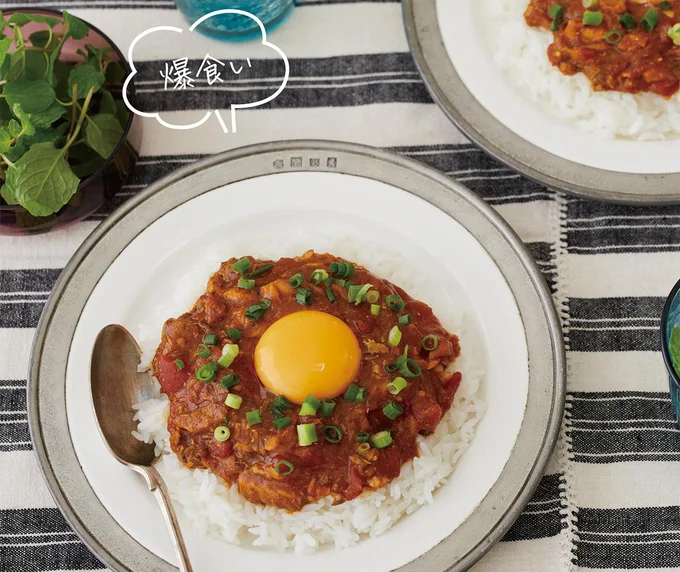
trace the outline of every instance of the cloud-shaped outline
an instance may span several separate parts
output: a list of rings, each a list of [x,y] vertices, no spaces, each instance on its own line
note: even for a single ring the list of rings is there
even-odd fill
[[[267,41],[266,30],[261,20],[249,12],[237,9],[220,9],[207,14],[198,19],[190,26],[189,31],[193,32],[197,26],[211,17],[226,14],[239,14],[250,18],[256,22],[260,29],[262,37],[262,45],[269,47],[278,53],[283,60],[285,68],[284,78],[278,89],[271,95],[261,100],[244,104],[231,104],[231,124],[232,132],[236,132],[236,110],[257,107],[275,99],[284,89],[289,78],[290,66],[288,59],[283,51],[277,46]],[[201,119],[191,124],[183,125],[178,125],[167,122],[161,118],[158,112],[144,112],[137,109],[129,102],[127,95],[127,90],[129,83],[137,72],[132,55],[136,43],[147,35],[159,31],[169,31],[182,33],[183,29],[172,26],[157,26],[144,31],[134,38],[128,50],[128,60],[132,71],[125,80],[122,91],[123,99],[127,107],[136,114],[145,117],[155,117],[160,124],[171,129],[182,130],[192,129],[201,125],[208,120],[212,112],[208,111]],[[215,108],[214,112],[224,132],[228,134],[228,130],[219,111]]]

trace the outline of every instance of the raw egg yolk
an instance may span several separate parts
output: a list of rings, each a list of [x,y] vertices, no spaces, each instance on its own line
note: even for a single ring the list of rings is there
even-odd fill
[[[273,323],[262,335],[255,349],[254,356],[255,369],[264,386],[276,394],[282,394],[294,403],[302,403],[309,394],[319,399],[333,398],[343,393],[348,385],[354,380],[360,365],[361,352],[357,338],[349,327],[339,318],[323,312],[310,310],[289,314]]]

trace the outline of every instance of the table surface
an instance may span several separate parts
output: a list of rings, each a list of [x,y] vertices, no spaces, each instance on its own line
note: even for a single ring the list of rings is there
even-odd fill
[[[658,322],[665,297],[680,274],[680,208],[618,206],[567,197],[525,179],[490,158],[464,138],[431,101],[408,52],[398,1],[301,0],[287,21],[269,36],[290,58],[290,83],[279,97],[262,108],[238,112],[238,132],[224,135],[214,118],[191,132],[170,131],[151,119],[145,120],[140,159],[135,171],[115,200],[118,205],[159,177],[206,154],[263,141],[299,138],[341,139],[393,150],[438,168],[474,190],[508,220],[531,250],[551,287],[563,323],[568,363],[567,409],[559,444],[536,494],[507,536],[474,569],[482,571],[552,572],[582,568],[615,569],[680,570],[680,433],[671,409],[665,372],[659,351]],[[64,231],[27,238],[0,238],[0,571],[91,570],[103,568],[67,526],[46,489],[31,447],[26,415],[26,376],[31,340],[45,300],[65,263],[84,239],[110,211],[113,206]],[[140,43],[137,52],[139,105],[146,111],[163,111],[163,118],[180,123],[198,119],[206,109],[227,109],[231,102],[255,101],[271,93],[284,68],[269,50],[253,44],[225,44],[186,34],[178,41]],[[105,31],[124,51],[139,32],[156,25],[187,26],[170,0],[27,0],[32,6],[66,8]],[[196,70],[207,52],[224,62],[251,60],[251,66],[210,87],[206,81],[196,82],[193,89],[166,91],[160,73],[166,62],[185,56]],[[4,10],[19,5],[3,1]]]

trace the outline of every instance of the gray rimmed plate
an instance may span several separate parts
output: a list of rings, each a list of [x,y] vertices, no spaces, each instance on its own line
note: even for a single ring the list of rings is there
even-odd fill
[[[341,551],[322,549],[309,556],[229,544],[197,533],[186,515],[180,517],[197,571],[206,570],[221,562],[258,569],[297,570],[302,565],[319,565],[328,570],[365,569],[463,570],[477,560],[508,530],[537,486],[558,435],[565,395],[564,349],[559,323],[547,285],[520,239],[492,209],[461,185],[421,164],[387,152],[350,144],[315,141],[292,141],[247,147],[204,159],[161,179],[118,210],[89,237],[64,270],[46,306],[35,337],[29,377],[29,422],[36,452],[51,491],[73,528],[107,567],[120,571],[173,570],[173,556],[160,514],[142,481],[108,456],[95,425],[88,389],[88,360],[96,332],[107,322],[123,323],[140,339],[151,334],[151,349],[159,337],[161,321],[184,310],[193,293],[181,303],[171,284],[193,280],[199,289],[218,262],[236,252],[262,255],[284,247],[330,249],[346,257],[357,244],[356,257],[383,261],[402,256],[401,269],[426,278],[429,287],[418,291],[437,311],[462,310],[461,336],[469,361],[483,371],[482,396],[488,405],[471,445],[458,462],[448,484],[436,491],[433,503],[400,520],[390,531]]]
[[[417,66],[434,100],[464,133],[492,156],[533,180],[552,188],[588,198],[634,204],[667,204],[680,202],[680,173],[677,166],[678,140],[656,141],[640,141],[597,138],[566,121],[558,120],[519,91],[510,77],[499,69],[489,48],[494,30],[486,25],[488,0],[403,0],[403,13],[408,41]]]

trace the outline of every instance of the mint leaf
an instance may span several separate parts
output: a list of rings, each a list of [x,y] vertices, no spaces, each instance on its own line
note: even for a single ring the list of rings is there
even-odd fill
[[[105,114],[110,114],[114,115],[117,113],[116,102],[114,98],[110,92],[105,89],[101,89],[100,93],[101,97],[101,100],[99,108],[99,112]]]
[[[677,374],[680,375],[680,326],[675,326],[671,331],[669,343],[669,351],[672,363]]]
[[[16,137],[21,131],[21,127],[19,123],[15,119],[11,119],[8,125],[8,129],[12,137]]]
[[[57,102],[55,101],[47,108],[37,113],[31,114],[29,116],[31,122],[35,128],[46,128],[59,119],[64,115],[66,108]]]
[[[63,13],[64,20],[68,26],[68,30],[73,38],[77,40],[84,38],[89,32],[89,27],[81,20],[64,10]]]
[[[108,158],[114,151],[123,136],[123,130],[117,118],[111,114],[98,114],[88,119],[85,128],[85,137],[87,144],[104,158]]]
[[[36,14],[15,13],[10,16],[8,23],[11,24],[15,24],[19,26],[22,26],[30,22],[34,22],[47,24],[52,27],[56,25],[61,21],[55,17]]]
[[[105,162],[105,158],[102,157],[84,143],[75,145],[69,149],[69,161],[74,172],[81,179],[85,178],[95,172]]]
[[[11,141],[13,138],[8,129],[3,126],[0,130],[0,153],[5,153],[10,150],[11,145]]]
[[[35,129],[30,120],[29,116],[23,111],[22,107],[19,103],[15,103],[12,108],[14,115],[20,120],[21,126],[21,132],[25,135],[32,135],[35,133]]]
[[[52,87],[44,80],[32,80],[18,79],[5,84],[3,93],[8,104],[11,108],[15,103],[20,103],[23,109],[27,113],[37,113],[49,107],[55,101],[55,93]]]
[[[77,87],[77,98],[82,100],[93,86],[96,93],[104,83],[105,79],[104,74],[93,67],[89,65],[81,65],[72,69],[68,78],[68,86],[70,94],[75,84]]]
[[[77,190],[79,179],[75,175],[63,156],[63,150],[57,149],[49,143],[40,143],[33,146],[17,161],[7,169],[7,180],[14,191],[16,200],[34,216],[46,216],[56,212],[67,203]]]
[[[48,142],[54,144],[60,140],[65,134],[68,128],[68,123],[63,123],[55,128],[44,129],[36,130],[34,134],[29,136],[23,136],[20,141],[29,147],[40,143]]]
[[[0,189],[0,194],[5,201],[6,201],[8,205],[17,205],[18,203],[14,189],[7,180],[3,185]]]
[[[20,159],[24,155],[28,149],[23,137],[18,139],[7,153],[5,153],[6,158],[11,162],[14,163]]]
[[[6,57],[9,49],[12,43],[12,38],[2,37],[0,40],[0,67],[4,62]]]
[[[50,40],[50,32],[47,30],[40,30],[33,33],[29,35],[29,40],[34,47],[45,48]]]
[[[109,83],[122,83],[125,77],[125,70],[118,62],[112,61],[107,65],[106,70],[106,81]]]

